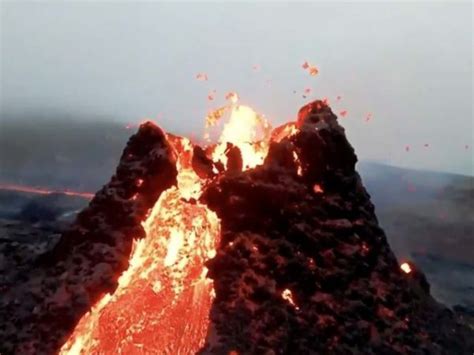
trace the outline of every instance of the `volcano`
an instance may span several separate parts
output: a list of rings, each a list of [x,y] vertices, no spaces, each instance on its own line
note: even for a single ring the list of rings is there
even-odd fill
[[[226,112],[230,113],[229,122],[224,126],[218,143],[202,147],[185,138],[166,133],[151,122],[144,123],[128,142],[114,176],[96,195],[53,249],[36,260],[35,271],[7,281],[0,297],[0,354],[305,354],[454,354],[472,354],[474,350],[474,332],[459,322],[452,312],[429,296],[429,283],[415,264],[397,261],[375,216],[374,208],[355,168],[357,158],[334,114],[325,101],[313,101],[299,111],[297,120],[274,129],[250,108],[238,104],[234,94],[232,103],[211,113],[206,120],[208,128],[216,127]]]

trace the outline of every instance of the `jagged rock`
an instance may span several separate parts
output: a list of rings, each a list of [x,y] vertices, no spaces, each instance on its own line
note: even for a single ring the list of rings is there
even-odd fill
[[[221,220],[222,236],[216,257],[208,262],[209,275],[214,281],[216,296],[211,312],[212,327],[202,354],[228,354],[234,351],[240,354],[345,354],[352,353],[375,354],[416,354],[471,354],[474,348],[472,332],[457,323],[451,312],[434,301],[429,294],[429,286],[423,274],[415,268],[409,275],[400,269],[374,214],[374,209],[355,169],[356,156],[335,116],[324,102],[316,101],[302,108],[299,113],[297,124],[299,132],[272,145],[264,165],[238,174],[221,176],[208,186],[202,198]],[[292,152],[296,153],[301,164],[301,177],[291,159]]]
[[[88,311],[102,294],[114,291],[118,277],[128,266],[128,260],[134,239],[142,237],[144,233],[141,223],[162,192],[175,184],[177,173],[174,154],[163,132],[153,124],[147,123],[141,126],[137,134],[131,137],[123,153],[115,175],[111,179],[96,195],[87,208],[80,213],[71,228],[63,234],[52,252],[44,254],[34,262],[35,266],[8,283],[0,285],[3,291],[0,297],[0,354],[51,354],[56,353],[83,314]]]

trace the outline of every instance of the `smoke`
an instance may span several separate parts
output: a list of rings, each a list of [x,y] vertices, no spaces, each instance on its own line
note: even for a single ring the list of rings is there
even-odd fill
[[[328,97],[336,112],[348,112],[342,122],[360,157],[400,166],[472,174],[472,147],[472,125],[472,7],[471,3],[316,3],[251,3],[241,4],[197,3],[175,4],[169,3],[47,2],[2,2],[1,27],[2,59],[1,121],[18,116],[35,123],[58,112],[73,113],[67,117],[58,117],[62,121],[83,120],[99,115],[126,123],[140,121],[146,118],[156,119],[167,130],[188,135],[202,135],[203,120],[211,106],[219,105],[228,91],[238,91],[244,104],[254,107],[276,125],[294,117],[297,109],[310,99]],[[318,68],[319,74],[312,76],[300,66],[307,61]],[[206,73],[207,81],[195,80],[198,73]],[[213,93],[214,101],[208,102],[209,92]],[[366,123],[369,112],[372,118]]]

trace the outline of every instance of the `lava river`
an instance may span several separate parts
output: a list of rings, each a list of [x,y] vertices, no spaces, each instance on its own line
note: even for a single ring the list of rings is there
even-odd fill
[[[197,176],[190,164],[193,148],[189,139],[167,136],[176,153],[178,173],[178,185],[163,192],[143,224],[147,237],[134,242],[128,269],[120,276],[115,293],[105,295],[78,323],[73,333],[61,349],[60,354],[194,354],[204,345],[209,325],[209,313],[213,298],[212,281],[206,278],[205,261],[214,256],[220,233],[220,223],[216,214],[198,202],[205,181]],[[249,107],[237,106],[235,102],[225,108],[231,114],[218,143],[214,148],[212,158],[220,160],[225,168],[226,162],[224,148],[228,141],[241,148],[245,169],[262,163],[268,148],[266,144],[255,145],[248,139],[253,139],[258,125],[265,123],[264,129],[269,125]]]

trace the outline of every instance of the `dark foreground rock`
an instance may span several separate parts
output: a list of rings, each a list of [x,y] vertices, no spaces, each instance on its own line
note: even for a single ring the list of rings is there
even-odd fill
[[[228,354],[233,351],[243,354],[470,354],[474,351],[473,332],[458,323],[452,312],[434,301],[429,292],[429,286],[423,274],[412,265],[412,272],[407,274],[401,270],[374,213],[374,207],[355,170],[356,156],[335,116],[323,102],[314,102],[299,111],[297,134],[272,145],[264,165],[249,171],[225,175],[210,185],[203,198],[221,219],[222,230],[221,243],[216,257],[208,262],[209,274],[214,281],[216,296],[211,313],[212,325],[203,354]],[[294,152],[301,164],[300,175]]]
[[[72,227],[62,235],[53,250],[30,262],[35,264],[12,279],[2,279],[0,302],[0,354],[53,354],[57,352],[82,315],[90,309],[101,295],[108,292],[113,292],[117,285],[118,276],[127,268],[133,240],[145,236],[141,223],[162,192],[175,183],[177,173],[174,156],[163,132],[157,127],[151,124],[144,124],[137,134],[131,137],[124,151],[115,174],[109,183],[98,192],[87,208],[80,213]]]

